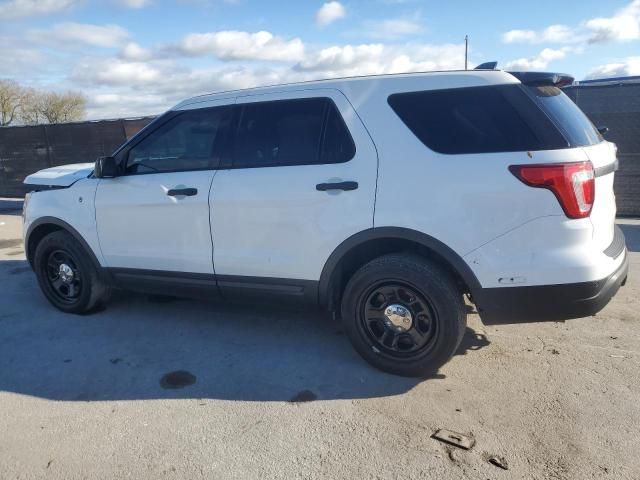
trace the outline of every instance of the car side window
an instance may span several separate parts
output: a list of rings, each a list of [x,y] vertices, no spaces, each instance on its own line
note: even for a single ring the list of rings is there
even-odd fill
[[[235,138],[233,154],[233,168],[247,168],[347,162],[355,155],[355,146],[346,126],[334,103],[329,98],[304,98],[300,99],[249,103],[240,106],[239,120]]]
[[[132,174],[212,169],[217,167],[219,162],[223,140],[231,115],[231,107],[216,107],[203,109],[184,111],[160,126],[129,150],[126,167],[126,173]]]
[[[326,164],[347,162],[353,158],[355,154],[355,144],[348,130],[340,113],[331,101],[327,113],[321,155],[321,163]]]

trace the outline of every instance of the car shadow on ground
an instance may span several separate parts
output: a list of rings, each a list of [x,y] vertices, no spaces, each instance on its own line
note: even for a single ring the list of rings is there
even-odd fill
[[[83,401],[171,398],[209,398],[246,401],[287,401],[305,399],[352,399],[390,396],[405,393],[422,381],[437,381],[445,376],[439,374],[430,379],[411,379],[386,374],[369,366],[353,350],[339,324],[326,315],[315,311],[268,306],[248,306],[148,296],[118,292],[106,309],[84,316],[62,314],[49,305],[39,291],[35,277],[25,261],[0,260],[0,280],[5,287],[0,296],[0,390],[56,400]],[[487,338],[468,327],[457,354],[462,355],[489,345]],[[195,382],[183,388],[167,388],[181,382]],[[162,376],[175,371],[185,372],[168,378]]]
[[[623,220],[618,223],[618,225],[622,230],[625,236],[626,245],[629,252],[640,252],[640,224],[634,223],[622,223],[625,221]]]

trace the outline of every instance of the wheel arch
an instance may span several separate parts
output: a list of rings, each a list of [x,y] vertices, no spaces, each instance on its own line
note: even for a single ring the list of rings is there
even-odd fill
[[[73,236],[81,245],[88,255],[95,267],[102,272],[103,270],[93,250],[82,236],[76,229],[66,222],[56,217],[45,216],[37,219],[30,225],[25,236],[25,253],[30,266],[34,268],[33,261],[38,243],[48,234],[57,231],[65,231]]]
[[[427,234],[410,229],[399,227],[376,227],[355,234],[344,241],[334,250],[325,263],[321,275],[318,288],[318,301],[321,306],[333,310],[336,305],[349,277],[359,268],[374,258],[385,254],[405,251],[418,254],[436,261],[452,273],[464,292],[473,295],[481,289],[479,281],[467,263],[453,250],[442,242]]]

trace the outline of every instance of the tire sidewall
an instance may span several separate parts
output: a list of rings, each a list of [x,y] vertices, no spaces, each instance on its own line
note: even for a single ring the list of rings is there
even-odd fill
[[[58,231],[45,236],[37,246],[34,258],[34,268],[40,288],[49,302],[57,308],[68,313],[82,313],[86,311],[91,302],[95,279],[95,269],[88,258],[86,253],[74,238],[66,232]],[[80,273],[82,281],[82,288],[77,300],[72,303],[66,303],[59,300],[54,293],[47,277],[46,265],[49,255],[55,250],[62,250],[70,255]]]
[[[461,294],[448,274],[437,267],[425,263],[422,259],[400,256],[390,256],[377,259],[366,265],[354,274],[344,292],[342,304],[342,317],[345,330],[357,351],[368,361],[378,368],[391,373],[407,376],[427,376],[433,373],[452,356],[459,344],[466,325],[466,316]],[[372,286],[383,282],[409,285],[426,298],[434,310],[437,324],[436,336],[431,347],[415,356],[404,358],[394,357],[378,349],[374,350],[375,345],[359,325],[361,321],[361,307],[365,298]]]

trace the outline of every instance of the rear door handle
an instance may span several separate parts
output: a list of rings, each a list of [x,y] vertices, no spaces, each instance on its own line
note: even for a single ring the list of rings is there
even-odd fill
[[[337,190],[349,191],[358,189],[358,182],[352,181],[345,181],[343,182],[325,183],[321,183],[316,185],[316,190],[320,191]]]
[[[177,189],[171,189],[167,191],[167,195],[170,196],[193,196],[197,195],[198,191],[196,188],[179,188]]]

